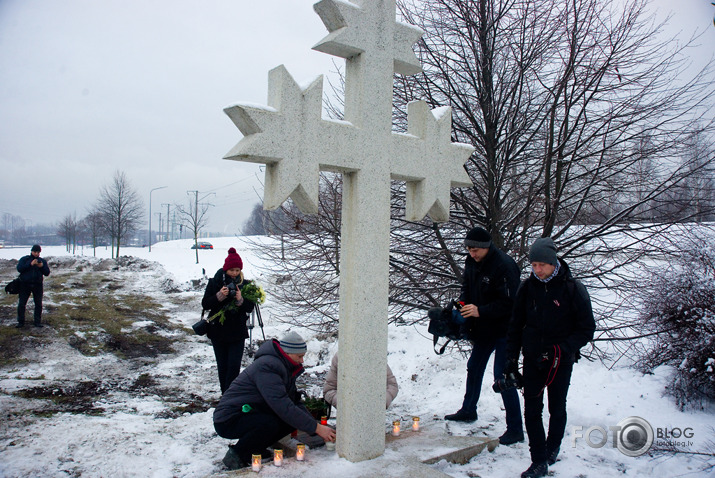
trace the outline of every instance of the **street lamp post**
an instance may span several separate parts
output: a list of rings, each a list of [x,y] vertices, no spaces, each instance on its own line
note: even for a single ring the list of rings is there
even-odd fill
[[[149,252],[151,252],[152,237],[151,216],[151,206],[152,198],[151,200],[152,192],[155,190],[164,189],[162,188],[166,188],[169,186],[164,186],[160,187],[154,188],[150,190],[149,211]]]

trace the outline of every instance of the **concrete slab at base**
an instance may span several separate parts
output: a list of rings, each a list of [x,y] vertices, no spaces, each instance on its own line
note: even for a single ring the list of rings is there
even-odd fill
[[[403,431],[399,437],[393,437],[388,434],[385,438],[385,453],[376,459],[354,463],[339,457],[335,451],[328,451],[324,447],[308,450],[305,462],[296,462],[289,445],[284,446],[284,462],[282,467],[276,467],[270,462],[266,463],[258,475],[249,468],[211,475],[212,478],[225,478],[251,476],[259,476],[289,478],[302,476],[331,477],[341,474],[357,478],[380,478],[387,477],[402,478],[406,476],[413,478],[446,478],[450,476],[431,466],[443,460],[457,464],[465,464],[485,450],[493,451],[498,444],[498,438],[456,436],[448,435],[440,424],[424,426],[419,432]]]

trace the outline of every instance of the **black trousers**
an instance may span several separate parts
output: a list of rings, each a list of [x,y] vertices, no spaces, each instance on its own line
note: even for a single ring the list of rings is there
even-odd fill
[[[221,391],[222,395],[226,391],[235,378],[239,375],[242,361],[242,357],[244,350],[245,340],[233,342],[224,342],[211,339],[216,359]]]
[[[559,447],[563,438],[567,421],[566,402],[573,366],[573,362],[566,360],[562,361],[551,383],[544,390],[549,374],[549,364],[539,364],[525,359],[523,371],[524,379],[524,395],[525,425],[528,436],[531,459],[534,464],[546,461],[548,453]],[[548,395],[549,426],[547,436],[544,430],[542,417],[544,404],[543,400],[545,390]]]
[[[251,454],[261,454],[265,449],[293,431],[293,427],[284,422],[276,415],[272,413],[254,411],[249,413],[242,413],[230,421],[222,423],[214,423],[214,427],[218,435],[224,438],[240,440],[233,448],[244,463],[251,464]]]
[[[30,295],[32,295],[34,303],[34,325],[41,325],[43,289],[43,283],[33,284],[21,283],[20,287],[17,312],[18,325],[24,325],[26,308]]]

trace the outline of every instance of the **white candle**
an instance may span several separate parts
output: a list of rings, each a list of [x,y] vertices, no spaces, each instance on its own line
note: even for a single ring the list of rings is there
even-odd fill
[[[394,422],[393,420],[392,435],[395,436],[399,436],[400,434],[400,422],[399,420],[395,420]]]
[[[262,455],[258,454],[258,455],[254,454],[253,456],[252,454],[252,470],[255,472],[259,472],[261,468],[261,465]]]
[[[413,417],[412,430],[415,431],[419,431],[420,427],[420,418],[418,417]]]
[[[283,460],[283,450],[281,449],[275,449],[274,452],[274,465],[279,467],[282,466]]]
[[[330,451],[334,451],[337,443],[329,441],[327,442],[326,443],[326,450]]]
[[[305,448],[305,444],[299,443],[296,448],[296,460],[299,461],[304,461],[305,457],[305,453],[306,449]]]

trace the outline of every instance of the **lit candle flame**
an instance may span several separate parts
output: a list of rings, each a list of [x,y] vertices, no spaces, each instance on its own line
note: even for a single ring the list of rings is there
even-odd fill
[[[274,452],[274,465],[279,467],[282,466],[283,458],[283,450],[281,449],[275,449]]]
[[[399,436],[400,434],[400,422],[399,420],[395,420],[394,422],[393,420],[392,435],[395,436]]]
[[[252,454],[252,470],[255,472],[259,472],[261,468],[261,463],[262,457],[259,453],[258,455],[254,454],[253,456]]]

